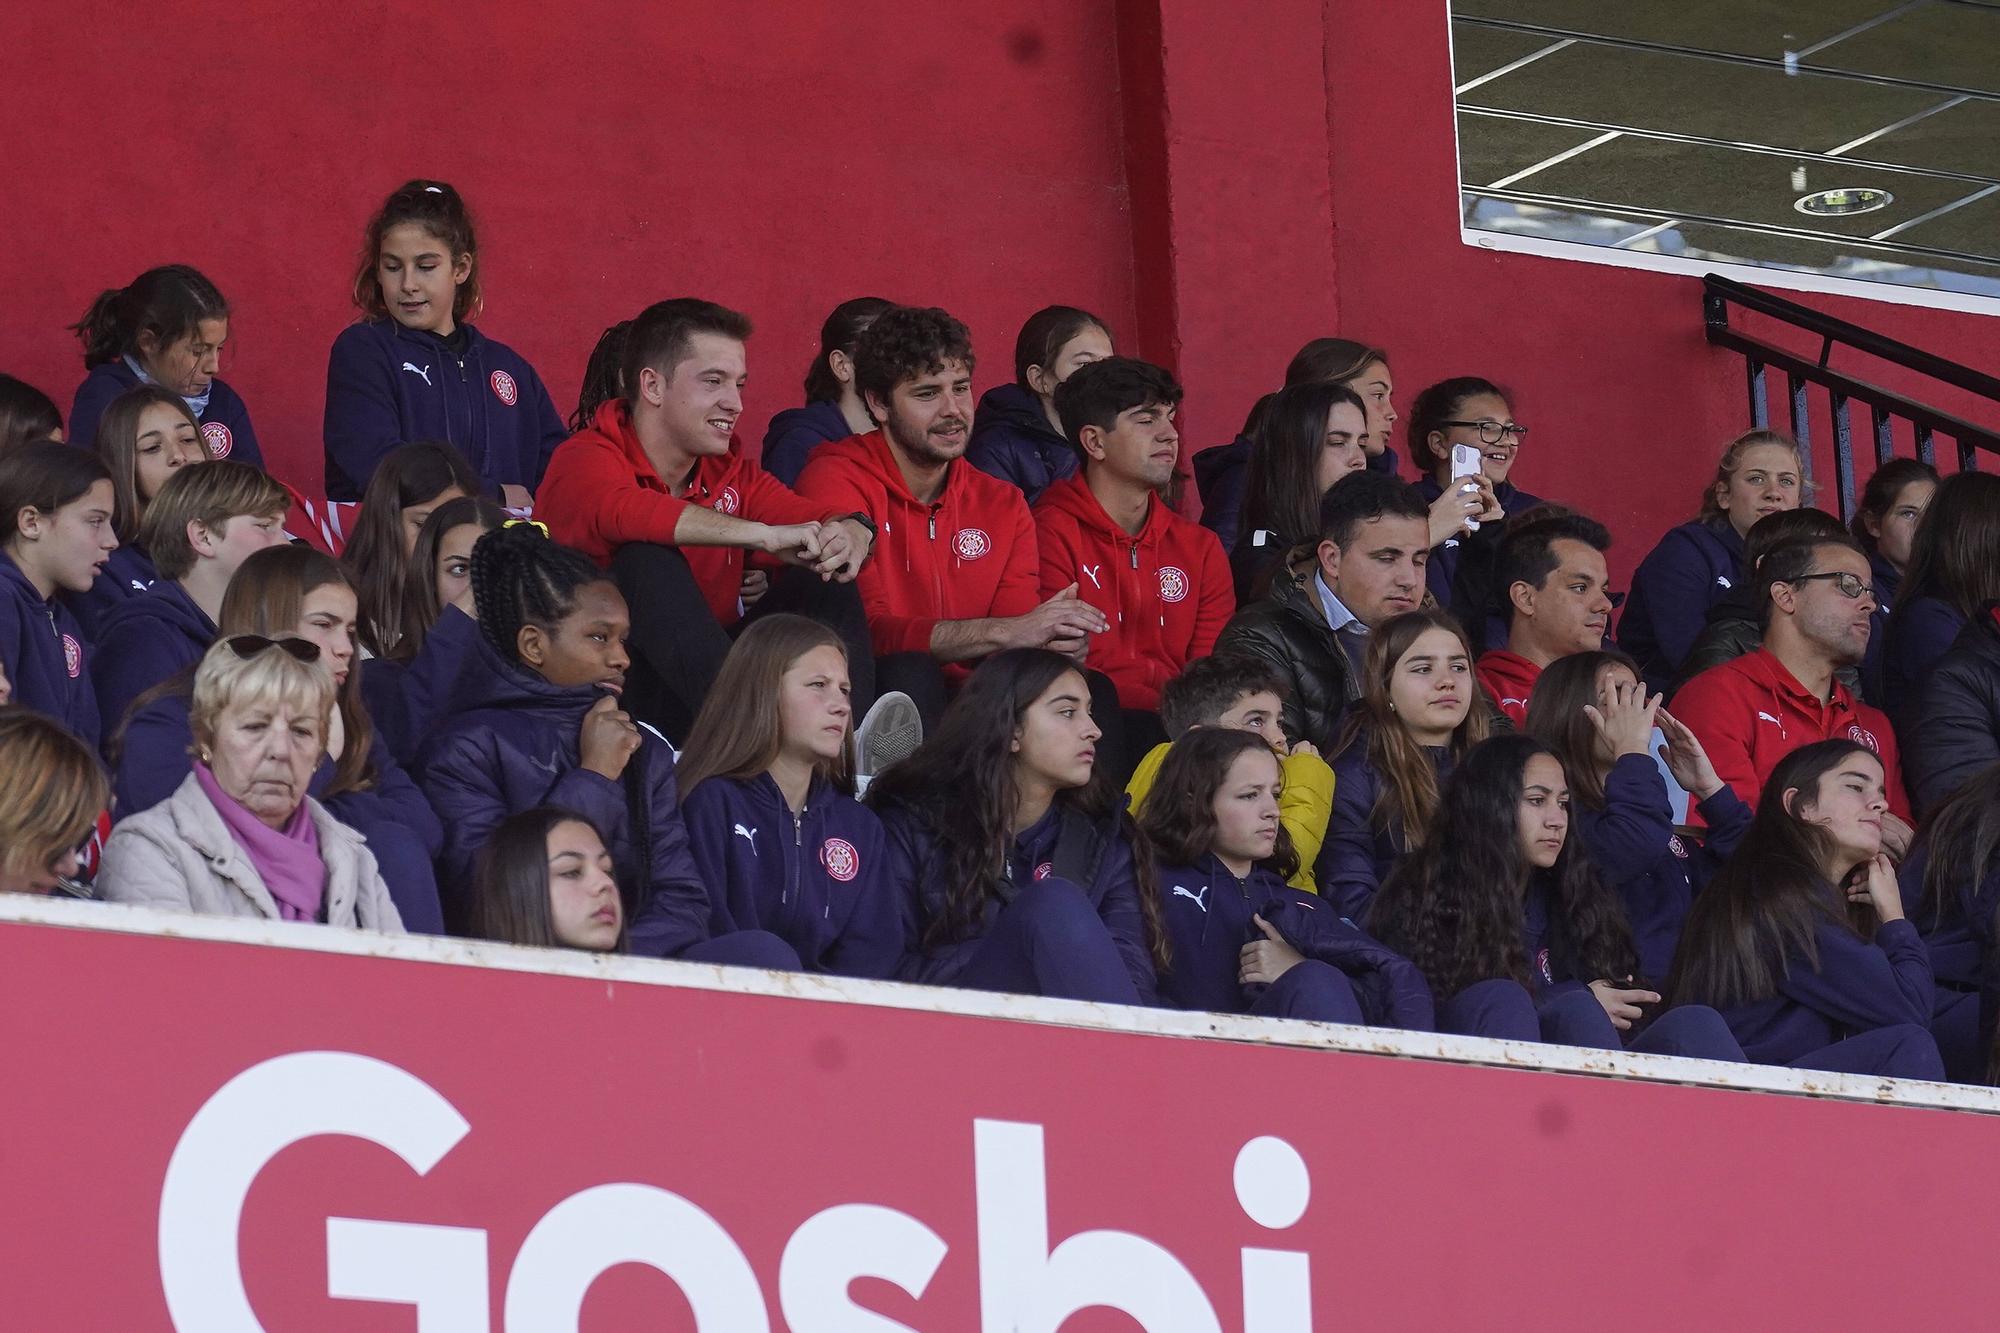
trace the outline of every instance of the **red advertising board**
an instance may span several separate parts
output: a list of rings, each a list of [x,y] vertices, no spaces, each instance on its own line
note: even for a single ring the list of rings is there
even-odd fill
[[[1599,1321],[1633,1328],[1989,1327],[1987,1207],[2000,1193],[2000,1119],[1966,1110],[1852,1101],[1869,1096],[1992,1109],[1991,1094],[1742,1070],[1742,1082],[1831,1091],[1834,1097],[1667,1083],[1732,1077],[1729,1067],[1130,1011],[423,941],[386,944],[320,927],[244,927],[79,903],[0,907],[0,975],[12,1126],[0,1158],[5,1328],[240,1330],[797,1333],[1301,1333],[1360,1328],[1535,1328]],[[1537,1052],[1570,1070],[1610,1070],[1626,1078],[1518,1067]]]

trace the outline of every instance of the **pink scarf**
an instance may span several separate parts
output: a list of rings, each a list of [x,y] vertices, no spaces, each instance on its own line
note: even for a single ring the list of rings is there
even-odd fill
[[[193,766],[197,782],[277,903],[281,920],[317,921],[324,896],[326,870],[320,854],[317,832],[304,799],[283,829],[273,829],[220,787],[209,767],[198,762]]]

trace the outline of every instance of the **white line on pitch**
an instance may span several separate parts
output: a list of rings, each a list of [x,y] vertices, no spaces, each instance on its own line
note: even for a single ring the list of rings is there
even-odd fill
[[[1454,89],[1455,96],[1461,96],[1467,92],[1515,71],[1561,49],[1575,44],[1576,38],[1566,38],[1467,82]]]
[[[1920,111],[1828,151],[1826,156],[1839,157],[1852,150],[1970,100],[1969,95],[1958,95],[1936,105]]]
[[[1995,184],[1951,202],[1872,235],[1869,239],[1875,241],[1883,240],[1999,192],[2000,184]]]
[[[1520,171],[1490,183],[1487,188],[1494,189],[1506,188],[1543,170],[1578,156],[1621,135],[1622,131],[1610,131],[1537,163]]]
[[[1620,241],[1612,248],[1628,249],[1643,241],[1678,225],[1679,219],[1668,219]]]
[[[1801,60],[1820,51],[1929,3],[1929,0],[1907,0],[1907,2],[1893,9],[1857,24],[1832,36],[1793,53]]]

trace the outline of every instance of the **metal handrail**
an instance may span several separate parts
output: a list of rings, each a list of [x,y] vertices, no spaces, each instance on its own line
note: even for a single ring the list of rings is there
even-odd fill
[[[1977,470],[1980,451],[2000,454],[2000,433],[1830,366],[1834,346],[1843,346],[2000,404],[2000,379],[1752,286],[1711,274],[1703,279],[1703,303],[1707,341],[1745,357],[1752,424],[1761,429],[1770,426],[1766,371],[1775,368],[1786,375],[1791,429],[1809,461],[1811,448],[1807,385],[1818,385],[1827,392],[1834,433],[1836,484],[1843,519],[1851,519],[1856,505],[1850,406],[1857,402],[1869,407],[1876,462],[1883,463],[1894,457],[1894,420],[1910,421],[1918,458],[1934,464],[1936,436],[1954,440],[1960,470]],[[1821,338],[1822,344],[1817,361],[1731,327],[1728,310],[1734,305]]]

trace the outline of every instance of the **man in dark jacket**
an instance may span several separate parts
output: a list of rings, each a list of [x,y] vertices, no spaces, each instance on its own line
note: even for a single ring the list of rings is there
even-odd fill
[[[1351,473],[1326,491],[1319,509],[1320,538],[1309,573],[1276,580],[1268,597],[1239,611],[1219,637],[1216,653],[1241,652],[1268,661],[1289,684],[1281,724],[1292,741],[1308,740],[1327,754],[1333,752],[1344,711],[1361,694],[1361,672],[1370,631],[1391,617],[1417,608],[1423,596],[1430,545],[1428,507],[1413,486],[1382,474],[1364,470]]]
[[[1990,603],[1968,622],[1924,685],[1919,706],[1911,712],[1908,734],[1900,737],[1907,757],[1910,795],[1919,815],[1933,811],[1982,769],[2000,761],[2000,603]]]

